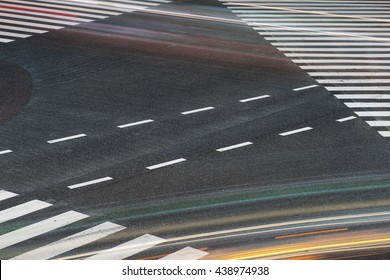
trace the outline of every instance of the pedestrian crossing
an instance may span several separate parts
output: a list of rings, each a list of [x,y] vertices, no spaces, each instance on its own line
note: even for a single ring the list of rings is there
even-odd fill
[[[0,0],[0,43],[10,43],[18,39],[25,39],[37,34],[43,34],[47,32],[94,21],[104,19],[110,16],[115,16],[130,12],[142,10],[162,4],[171,2],[171,0],[105,0],[103,1],[91,0],[13,0]]]
[[[45,260],[59,258],[67,258],[67,253],[72,258],[72,251],[83,247],[89,245],[93,248],[94,242],[99,243],[103,238],[111,237],[110,240],[123,241],[118,245],[111,245],[114,247],[104,249],[97,251],[88,251],[82,254],[76,254],[76,258],[81,258],[89,260],[118,260],[131,258],[137,254],[151,249],[160,244],[169,243],[169,239],[161,238],[150,234],[146,234],[130,240],[124,240],[126,227],[107,221],[90,226],[88,220],[92,218],[88,215],[72,210],[59,213],[47,210],[56,207],[53,204],[38,200],[31,200],[21,203],[19,194],[0,189],[0,209],[7,208],[0,211],[0,224],[5,225],[10,222],[17,220],[12,226],[5,226],[1,229],[0,242],[0,259],[4,259],[4,253],[6,249],[13,256],[5,258],[17,260]],[[186,247],[182,249],[167,255],[164,259],[199,259],[209,254],[208,253],[191,247]],[[62,236],[68,231],[64,230],[67,226],[71,226],[83,220],[85,226],[76,226],[78,231],[68,236]],[[59,237],[58,241],[46,242],[44,237],[53,233],[57,232]],[[21,243],[29,241],[39,236],[40,238],[37,245],[36,240],[29,245],[20,245]],[[13,246],[19,246],[13,251]],[[84,227],[80,232],[80,227]],[[43,209],[47,212],[42,213]],[[35,214],[38,218],[34,219]]]
[[[347,107],[351,108],[383,137],[390,137],[390,19],[390,1],[346,0],[342,1],[330,0],[278,0],[274,1],[260,0],[218,0],[221,2],[268,41],[344,103]]]

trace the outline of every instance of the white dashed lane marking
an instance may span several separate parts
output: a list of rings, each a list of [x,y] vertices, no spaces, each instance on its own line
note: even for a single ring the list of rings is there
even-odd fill
[[[168,166],[172,165],[186,161],[187,160],[183,158],[179,158],[179,159],[174,160],[158,164],[147,167],[147,169],[152,170]]]
[[[144,124],[154,122],[154,120],[150,119],[146,119],[148,120],[144,120],[130,123],[117,126],[119,128],[123,128],[135,126]]]
[[[260,95],[262,96],[258,96],[244,99],[240,100],[239,101],[239,102],[244,103],[253,101],[261,99],[268,98],[271,96],[269,95]]]
[[[69,189],[74,189],[83,187],[100,183],[112,180],[114,179],[110,177],[105,177],[103,178],[97,179],[81,183],[68,186]]]
[[[216,151],[220,152],[224,152],[230,150],[239,148],[243,147],[254,144],[251,142],[245,142],[243,143],[242,143],[226,147],[217,149]]]
[[[47,141],[47,143],[52,144],[65,141],[72,140],[79,138],[85,137],[88,135],[84,134],[78,134],[76,135],[70,136],[62,138],[51,140]]]
[[[206,107],[198,109],[183,112],[180,114],[184,115],[187,115],[196,113],[206,111],[216,109],[213,107]]]
[[[281,136],[286,136],[302,132],[314,129],[311,127],[305,127],[303,128],[302,128],[290,131],[285,132],[278,134]]]
[[[0,151],[0,155],[11,153],[12,153],[12,150],[6,149],[8,150],[4,150]]]

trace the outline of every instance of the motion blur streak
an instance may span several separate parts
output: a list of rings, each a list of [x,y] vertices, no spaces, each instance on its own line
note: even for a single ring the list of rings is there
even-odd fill
[[[366,232],[363,236],[353,236],[348,239],[340,241],[340,238],[336,238],[339,240],[332,240],[328,241],[321,239],[315,241],[307,244],[298,244],[294,246],[290,244],[286,246],[275,248],[270,248],[262,250],[258,250],[235,254],[222,258],[225,259],[233,259],[237,260],[252,259],[270,258],[277,259],[304,256],[315,254],[343,252],[350,250],[374,249],[386,247],[390,246],[390,237],[388,232],[379,237],[373,237],[369,238]]]
[[[333,233],[337,232],[346,231],[349,229],[347,228],[341,228],[337,229],[323,230],[308,232],[296,234],[292,234],[288,235],[280,236],[275,237],[275,239],[284,239],[288,238],[299,237],[313,235],[321,234],[326,233]]]

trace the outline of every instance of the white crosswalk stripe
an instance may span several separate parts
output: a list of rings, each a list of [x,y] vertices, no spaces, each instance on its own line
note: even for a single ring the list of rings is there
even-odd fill
[[[0,224],[17,218],[34,212],[52,206],[52,204],[45,202],[37,200],[34,200],[27,202],[7,209],[2,211],[0,211]]]
[[[2,201],[13,197],[18,196],[18,194],[4,190],[0,190],[0,201]]]
[[[356,114],[361,117],[372,127],[380,127],[379,134],[385,137],[390,137],[390,102],[378,102],[389,100],[390,90],[390,1],[351,1],[347,0],[337,1],[326,0],[322,1],[282,0],[271,1],[263,0],[219,0],[240,18],[288,57],[302,69],[306,71],[329,91],[346,104],[350,108],[356,108]],[[377,111],[363,110],[367,108],[380,108],[384,111]]]
[[[86,258],[92,260],[121,260],[129,257],[150,248],[166,241],[164,239],[148,234],[142,236],[107,250],[102,251],[90,257]]]
[[[0,250],[32,238],[51,231],[62,227],[78,221],[89,216],[83,214],[73,211],[69,211],[64,213],[25,227],[16,230],[2,235],[0,237]]]
[[[161,4],[172,2],[167,0],[42,0],[38,1],[28,0],[0,0],[0,43],[10,43],[18,39],[31,37],[32,35],[45,33],[51,30],[58,30],[70,26],[74,26],[113,16],[121,15],[121,14],[145,9],[157,6]]]
[[[23,250],[23,246],[14,252],[19,252],[19,255],[12,257],[15,260],[45,260],[55,258],[59,256],[63,259],[85,258],[90,259],[94,259],[117,260],[131,257],[136,254],[152,248],[157,245],[167,241],[168,240],[149,234],[145,234],[139,237],[126,241],[126,237],[122,233],[127,227],[107,221],[91,227],[87,221],[83,230],[48,244],[34,245],[38,247],[33,249],[27,245],[28,251],[20,254]],[[0,235],[0,259],[4,259],[2,256],[2,250],[14,245],[27,241],[35,237],[39,236],[43,237],[55,230],[60,230],[66,232],[63,228],[76,222],[88,220],[89,216],[85,214],[71,210],[54,216],[49,211],[44,214],[41,210],[45,209],[49,210],[55,208],[53,204],[38,200],[31,200],[27,202],[17,204],[17,200],[7,200],[20,195],[4,190],[0,190],[0,203],[15,204],[4,210],[0,211],[0,224],[11,221],[18,218],[25,221],[18,220],[10,227],[11,231],[7,232],[6,228],[3,229],[4,234]],[[107,249],[99,251],[90,251],[77,255],[72,255],[72,250],[88,245],[94,246],[94,242],[100,242],[100,240],[108,237],[117,242],[124,242],[118,240],[124,240],[125,242]],[[189,247],[184,248],[169,255],[162,259],[199,259],[209,253]],[[40,221],[31,224],[30,219],[35,215],[39,215]],[[42,218],[47,215],[50,218]],[[66,253],[71,254],[66,257]],[[25,222],[29,225],[24,226]],[[15,229],[15,226],[20,228]]]
[[[191,247],[186,247],[182,249],[166,256],[160,259],[163,260],[196,260],[208,255],[208,253],[201,250],[196,249]]]
[[[28,252],[15,257],[12,259],[27,260],[46,260],[57,256],[84,245],[105,237],[109,235],[125,229],[125,227],[109,222],[105,222],[105,223],[98,225],[83,231],[62,239],[52,243]]]

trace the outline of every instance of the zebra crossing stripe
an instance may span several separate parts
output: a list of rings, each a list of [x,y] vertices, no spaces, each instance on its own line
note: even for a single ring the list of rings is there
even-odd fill
[[[131,12],[157,6],[163,3],[168,3],[172,1],[164,0],[145,1],[137,0],[118,0],[114,1],[94,0],[42,0],[38,1],[18,0],[0,0],[0,37],[0,43],[9,43],[15,41],[10,38],[26,38],[30,37],[35,33],[44,33],[48,30],[58,30],[70,26],[75,26],[84,23],[92,22],[98,19],[104,19],[110,16],[114,16],[119,15],[125,12]],[[5,31],[1,29],[19,31],[25,32],[24,34]],[[22,28],[21,26],[34,27],[32,28]]]
[[[73,211],[69,211],[64,213],[50,218],[33,224],[11,232],[4,234],[0,236],[0,250],[11,246],[27,240],[62,227],[86,218],[89,216],[87,215]]]
[[[13,197],[18,196],[18,194],[11,192],[3,190],[0,190],[0,201],[2,201]]]
[[[328,2],[290,0],[286,1],[236,0],[219,0],[226,6],[273,45],[282,52],[301,68],[306,71],[329,91],[335,93],[335,97],[343,101],[347,107],[357,109],[356,115],[363,118],[372,118],[364,121],[372,127],[390,127],[390,119],[371,120],[375,118],[383,118],[390,117],[390,113],[386,111],[364,111],[365,108],[390,108],[390,102],[376,102],[380,100],[390,100],[390,37],[390,22],[389,17],[390,3],[382,1],[346,1]],[[377,130],[379,134],[385,137],[390,137],[389,131]],[[367,102],[351,102],[354,100],[363,100]]]
[[[196,260],[208,255],[208,253],[191,247],[185,247],[185,248],[161,258],[161,260]]]
[[[126,228],[125,227],[109,222],[105,222],[105,223],[98,225],[83,231],[62,239],[52,243],[36,249],[17,256],[11,259],[18,260],[46,260],[57,256],[70,251],[74,249],[95,241],[122,230]]]
[[[85,258],[91,260],[121,260],[129,257],[143,251],[162,243],[166,240],[149,234],[146,234],[142,236],[107,250],[102,251],[90,257]]]
[[[2,211],[0,211],[0,224],[11,220],[20,217],[34,212],[40,210],[44,209],[48,207],[52,206],[52,204],[45,202],[37,200],[34,200],[27,202],[7,209]]]

